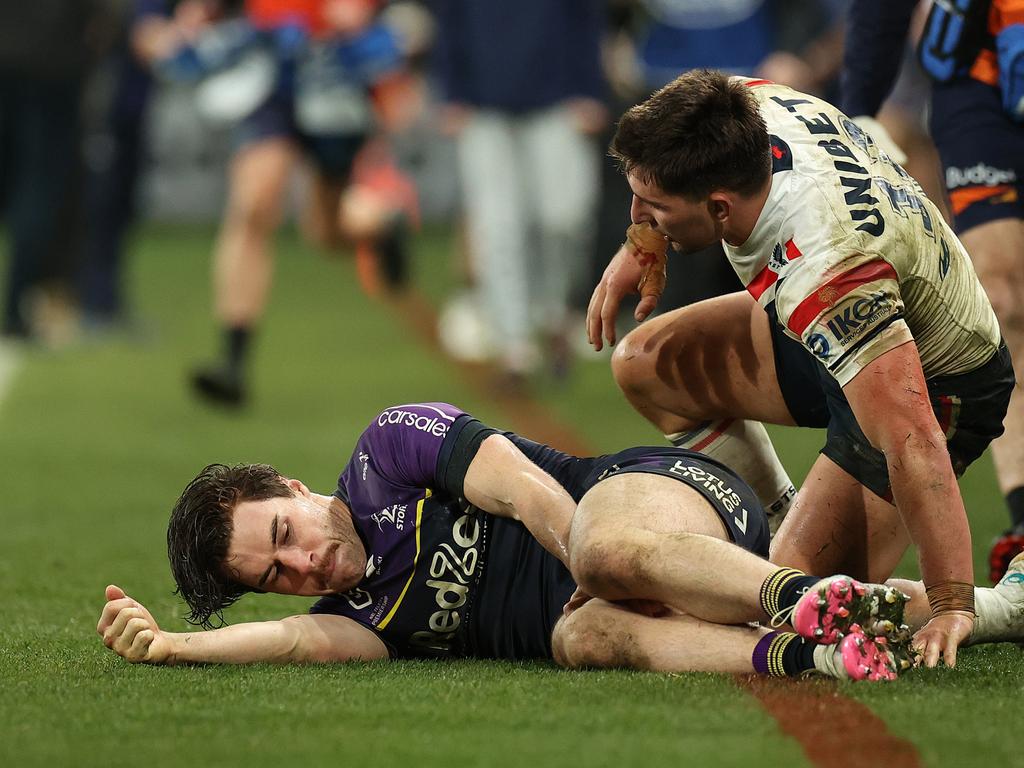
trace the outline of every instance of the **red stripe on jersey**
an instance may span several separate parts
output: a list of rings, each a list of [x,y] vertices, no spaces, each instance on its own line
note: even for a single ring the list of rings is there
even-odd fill
[[[758,274],[747,286],[748,292],[752,295],[755,300],[759,300],[763,293],[777,281],[778,275],[766,265]]]
[[[760,79],[748,81],[744,84],[748,87],[755,87],[763,85],[769,85],[774,84],[774,82],[766,79]]]
[[[862,285],[881,279],[897,279],[897,274],[892,266],[883,260],[875,260],[854,268],[837,276],[820,287],[810,296],[800,303],[790,316],[788,326],[791,331],[800,337],[814,319],[848,293]]]
[[[785,243],[785,250],[787,258],[791,261],[803,255],[802,253],[797,247],[792,239],[791,239]]]
[[[688,450],[697,451],[701,451],[709,445],[716,439],[733,423],[734,419],[727,419],[720,423],[717,429],[715,430],[702,440],[694,445],[689,447]]]

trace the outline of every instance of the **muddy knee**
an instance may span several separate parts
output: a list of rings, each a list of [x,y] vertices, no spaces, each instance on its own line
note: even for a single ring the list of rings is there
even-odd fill
[[[571,548],[570,568],[576,583],[588,594],[608,600],[651,597],[645,591],[644,586],[652,584],[651,571],[652,548],[635,541],[612,537],[594,536],[584,536],[574,542]]]
[[[610,606],[588,605],[561,619],[554,628],[552,639],[553,658],[558,665],[565,668],[574,669],[589,667],[596,668],[627,667],[643,668],[643,660],[639,658],[633,649],[629,630],[616,618],[617,609]]]

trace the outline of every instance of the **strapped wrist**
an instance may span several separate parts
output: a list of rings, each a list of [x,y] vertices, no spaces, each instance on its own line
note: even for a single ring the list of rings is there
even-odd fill
[[[950,581],[945,581],[926,586],[926,592],[933,616],[954,612],[964,612],[976,617],[974,585],[966,582]]]

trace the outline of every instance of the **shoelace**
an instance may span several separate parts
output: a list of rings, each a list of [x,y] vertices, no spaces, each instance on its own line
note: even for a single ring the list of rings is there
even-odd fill
[[[778,610],[772,617],[770,621],[771,628],[776,629],[783,625],[790,624],[792,615],[795,609],[795,605]]]

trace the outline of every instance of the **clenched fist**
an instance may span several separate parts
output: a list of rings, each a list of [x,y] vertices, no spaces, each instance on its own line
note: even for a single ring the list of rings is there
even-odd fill
[[[134,663],[166,664],[173,663],[173,655],[169,636],[161,631],[154,618],[146,608],[126,594],[120,587],[111,584],[105,590],[106,602],[97,626],[97,632],[101,635],[106,646],[128,661]]]

